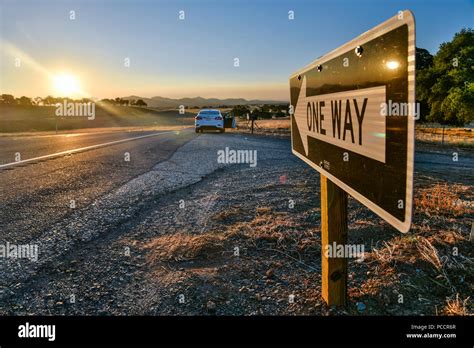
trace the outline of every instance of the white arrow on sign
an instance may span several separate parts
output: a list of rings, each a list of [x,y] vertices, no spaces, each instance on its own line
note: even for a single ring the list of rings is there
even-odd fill
[[[294,115],[300,134],[304,149],[305,153],[304,154],[306,157],[308,154],[308,143],[307,134],[302,133],[306,126],[306,118],[303,116],[306,115],[307,102],[306,91],[306,76],[304,76],[299,95],[297,101],[296,107]]]
[[[294,116],[304,149],[304,156],[308,157],[308,136],[337,146],[385,163],[385,151],[386,117],[382,116],[380,112],[381,105],[386,102],[386,86],[380,86],[306,97],[307,81],[304,75],[296,106]]]

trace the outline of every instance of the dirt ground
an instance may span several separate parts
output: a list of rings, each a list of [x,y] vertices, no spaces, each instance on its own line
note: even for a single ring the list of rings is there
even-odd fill
[[[267,315],[271,314],[320,315],[344,314],[363,315],[472,315],[474,310],[471,297],[473,292],[474,250],[469,234],[473,223],[473,182],[463,176],[451,176],[449,181],[437,178],[425,173],[418,173],[415,182],[416,195],[413,228],[408,234],[400,234],[352,198],[349,204],[349,244],[364,244],[366,252],[365,260],[349,260],[349,303],[346,309],[329,308],[321,301],[320,262],[321,255],[319,193],[318,177],[310,169],[302,168],[289,179],[285,173],[277,180],[258,185],[245,185],[242,179],[234,178],[237,190],[209,198],[210,202],[204,203],[210,212],[205,231],[186,233],[187,229],[151,239],[141,246],[147,261],[154,265],[156,279],[169,284],[177,299],[182,293],[187,301],[181,306],[168,307],[168,314],[224,314]],[[290,209],[282,197],[298,197],[295,207]],[[197,200],[200,196],[198,189],[193,191]],[[257,197],[260,203],[249,203]],[[235,255],[236,247],[240,256]]]

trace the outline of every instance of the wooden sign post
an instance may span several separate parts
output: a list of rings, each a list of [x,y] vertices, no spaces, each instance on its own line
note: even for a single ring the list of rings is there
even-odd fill
[[[322,223],[321,227],[322,253],[322,296],[328,305],[345,306],[347,294],[347,287],[348,259],[345,257],[341,258],[331,257],[327,251],[335,245],[345,245],[347,241],[347,193],[329,180],[328,178],[321,174],[321,219]]]
[[[345,305],[347,295],[348,257],[355,257],[347,243],[347,198],[349,194],[403,233],[410,231],[412,215],[415,130],[415,121],[419,115],[415,97],[415,24],[412,12],[405,10],[363,34],[319,58],[290,76],[291,141],[293,153],[321,174],[322,296],[328,305]],[[316,36],[309,44],[315,45]]]

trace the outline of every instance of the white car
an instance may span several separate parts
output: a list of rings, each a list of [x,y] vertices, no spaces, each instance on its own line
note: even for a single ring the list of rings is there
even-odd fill
[[[220,111],[215,109],[201,109],[195,118],[195,133],[202,132],[208,129],[217,130],[220,132],[225,132],[224,123],[224,119]]]

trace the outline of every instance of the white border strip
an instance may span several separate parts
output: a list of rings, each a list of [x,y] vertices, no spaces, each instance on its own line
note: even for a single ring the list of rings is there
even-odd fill
[[[403,25],[408,25],[408,103],[415,103],[415,21],[412,12],[408,10],[404,10],[402,19],[397,15],[375,27],[311,63],[290,76],[290,80],[307,71],[358,46],[363,44],[396,28]],[[415,129],[415,120],[413,116],[408,116],[407,139],[406,188],[405,207],[405,217],[404,221],[400,221],[388,212],[353,189],[296,151],[292,148],[293,154],[297,156],[319,172],[326,176],[332,181],[364,205],[370,209],[400,231],[404,233],[409,231],[411,224],[413,204],[413,181],[414,159]],[[291,140],[293,145],[293,130],[291,133]]]
[[[5,168],[36,161],[45,159],[58,157],[69,154],[87,151],[93,149],[104,147],[117,144],[135,140],[166,134],[178,132],[176,131],[166,131],[168,132],[163,132],[144,135],[142,136],[124,139],[85,147],[69,150],[64,151],[57,153],[46,155],[10,163],[0,165],[0,170]]]

